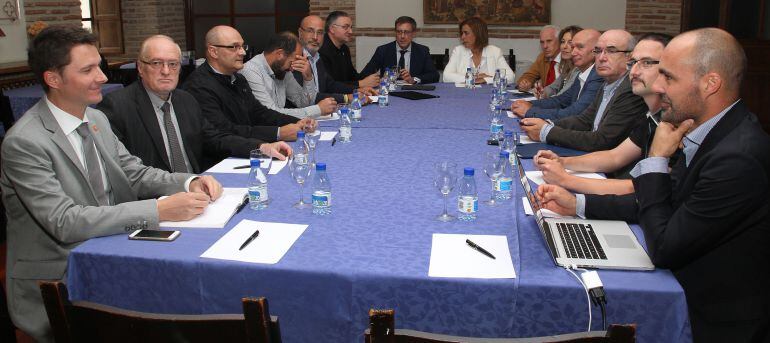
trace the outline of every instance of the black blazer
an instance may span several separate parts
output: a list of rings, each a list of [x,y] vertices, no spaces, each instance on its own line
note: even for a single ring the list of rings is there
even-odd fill
[[[328,97],[333,97],[339,103],[345,103],[343,94],[353,94],[354,88],[352,85],[336,81],[332,76],[327,73],[326,68],[323,61],[319,58],[315,66],[318,77],[318,93],[315,100],[316,103]],[[304,84],[304,80],[300,72],[294,70],[293,74],[295,78],[300,85]]]
[[[149,97],[140,79],[125,88],[106,95],[97,108],[104,112],[110,121],[114,133],[132,154],[142,159],[144,165],[150,166],[169,171],[171,170],[160,127]],[[203,118],[200,107],[194,97],[185,91],[177,89],[172,93],[171,100],[178,122],[184,148],[194,173],[200,173],[223,158],[231,156],[240,157],[249,157],[250,150],[255,149],[262,141],[221,132],[215,128]]]
[[[671,269],[686,293],[695,342],[710,341],[757,341],[770,338],[767,330],[770,318],[770,196],[770,138],[762,129],[754,115],[749,112],[743,101],[739,101],[711,130],[686,168],[683,154],[670,173],[649,173],[634,179],[635,195],[613,197],[586,195],[586,215],[594,217],[613,218],[612,212],[618,211],[628,219],[638,219],[643,231],[650,256],[655,266]]]
[[[431,58],[429,48],[416,42],[412,42],[409,71],[412,76],[420,79],[423,84],[439,82],[439,74]],[[397,57],[397,45],[394,40],[393,42],[382,45],[377,48],[371,59],[360,73],[362,75],[369,75],[379,70],[381,77],[386,68],[397,65],[398,61]]]
[[[277,140],[279,127],[299,121],[300,119],[269,109],[256,100],[248,83],[244,76],[238,73],[234,73],[234,81],[230,75],[217,74],[206,61],[192,72],[181,87],[194,96],[200,106],[202,115],[215,127],[220,131],[229,133],[244,137],[256,138],[266,142],[273,142]]]
[[[602,86],[591,104],[580,114],[557,120],[547,136],[547,143],[585,151],[593,151],[608,150],[615,147],[628,137],[631,131],[645,119],[648,108],[643,98],[632,93],[630,81],[626,74],[607,105],[596,131],[592,131],[593,123],[604,93]]]

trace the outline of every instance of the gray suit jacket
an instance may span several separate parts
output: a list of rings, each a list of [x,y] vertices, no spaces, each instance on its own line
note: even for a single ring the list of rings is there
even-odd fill
[[[173,174],[143,165],[140,159],[131,155],[113,133],[103,112],[90,108],[86,110],[94,140],[102,160],[111,190],[111,206],[99,206],[88,182],[88,177],[74,151],[44,100],[40,99],[14,126],[7,134],[2,146],[2,174],[0,186],[8,218],[7,234],[8,244],[7,269],[8,305],[11,316],[16,325],[39,341],[52,341],[51,331],[37,283],[40,280],[63,280],[65,276],[69,252],[80,243],[90,238],[123,233],[132,229],[138,222],[146,220],[149,228],[157,228],[159,223],[155,197],[184,191],[184,182],[191,174]]]
[[[640,122],[645,119],[645,115],[648,110],[643,98],[632,93],[630,81],[626,75],[614,93],[607,106],[596,131],[592,131],[594,120],[603,96],[603,87],[599,90],[593,102],[580,114],[556,121],[554,127],[548,132],[547,143],[584,151],[595,151],[612,149],[622,142]]]

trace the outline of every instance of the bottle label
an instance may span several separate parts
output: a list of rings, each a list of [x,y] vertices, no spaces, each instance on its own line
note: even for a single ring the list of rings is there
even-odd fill
[[[339,130],[340,137],[344,139],[350,138],[352,134],[352,130],[351,127],[340,127]]]
[[[478,198],[471,196],[462,196],[458,198],[458,211],[462,213],[476,213],[478,210]]]
[[[512,189],[512,178],[508,177],[499,177],[495,184],[495,190],[498,191],[511,191]]]
[[[298,153],[294,153],[294,158],[297,164],[307,164],[308,162],[308,158],[307,154]]]
[[[493,133],[498,133],[502,131],[503,131],[503,124],[497,123],[492,123],[490,126],[490,131]]]
[[[252,202],[263,202],[268,200],[268,194],[267,187],[263,187],[261,188],[253,188],[249,189],[249,201]]]
[[[331,192],[321,191],[315,191],[312,196],[312,203],[314,207],[330,207],[331,205]]]
[[[355,119],[360,119],[361,117],[361,109],[355,109],[354,108],[352,117]]]

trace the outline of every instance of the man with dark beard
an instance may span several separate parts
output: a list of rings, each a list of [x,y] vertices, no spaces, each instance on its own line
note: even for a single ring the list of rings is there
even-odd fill
[[[659,75],[652,89],[662,97],[662,121],[656,130],[648,156],[631,171],[635,194],[624,196],[585,195],[585,216],[603,219],[620,219],[638,221],[644,233],[649,255],[657,267],[671,269],[685,292],[695,342],[767,342],[770,337],[770,270],[767,266],[770,259],[770,199],[770,139],[740,97],[740,88],[748,60],[742,47],[729,33],[714,27],[685,32],[673,39],[664,50],[659,63]],[[576,197],[557,186],[545,185],[537,190],[544,207],[562,214],[579,213]],[[668,159],[683,144],[683,155],[669,171]]]
[[[309,61],[302,53],[302,47],[299,43],[297,36],[289,32],[283,32],[270,38],[264,51],[244,64],[244,68],[239,72],[248,81],[254,97],[267,108],[299,118],[313,117],[330,114],[335,110],[337,102],[331,97],[323,99],[316,106],[315,99],[318,91]],[[296,71],[302,75],[302,85],[290,73],[287,78],[287,72]],[[296,108],[287,108],[287,100],[291,102]]]

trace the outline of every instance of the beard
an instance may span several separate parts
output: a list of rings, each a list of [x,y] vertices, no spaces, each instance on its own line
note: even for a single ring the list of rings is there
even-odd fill
[[[670,108],[663,110],[661,116],[661,120],[676,125],[688,119],[696,119],[696,113],[699,113],[703,105],[697,90],[693,88],[681,102],[679,100],[675,105],[667,95],[661,95],[662,101],[668,104]]]
[[[271,70],[274,72],[276,79],[283,80],[287,72],[280,67],[285,63],[285,59],[281,60],[277,60],[270,64]]]

